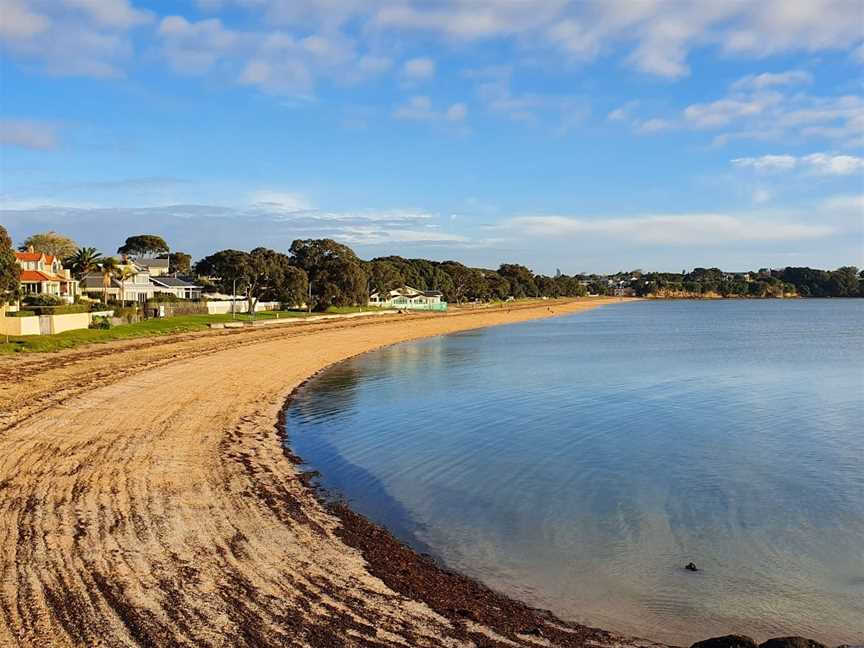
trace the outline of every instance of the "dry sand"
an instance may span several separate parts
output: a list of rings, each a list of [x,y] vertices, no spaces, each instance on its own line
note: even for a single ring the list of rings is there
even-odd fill
[[[399,341],[577,311],[613,300],[594,299],[436,315],[402,315],[242,331],[219,331],[97,345],[51,354],[0,358],[0,646],[524,646],[647,645],[561,621],[494,593],[475,582],[440,569],[394,541],[386,532],[349,511],[329,509],[320,503],[282,447],[278,417],[289,393],[320,368],[354,355]]]

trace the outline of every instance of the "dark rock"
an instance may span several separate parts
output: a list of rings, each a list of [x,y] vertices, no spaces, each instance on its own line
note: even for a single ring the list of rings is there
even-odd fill
[[[699,571],[695,564],[696,563],[690,562],[685,567],[686,570],[694,572]]]
[[[543,637],[543,633],[541,628],[537,626],[532,626],[527,628],[522,629],[518,634],[529,636],[534,636]]]
[[[783,637],[770,639],[760,644],[759,648],[826,648],[825,645],[816,641],[796,636],[794,637]]]
[[[728,635],[726,636],[712,638],[695,643],[690,648],[757,648],[756,641],[749,637],[740,635]]]

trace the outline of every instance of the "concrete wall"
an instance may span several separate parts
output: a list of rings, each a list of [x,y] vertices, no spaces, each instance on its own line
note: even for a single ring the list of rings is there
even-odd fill
[[[4,317],[0,321],[1,334],[6,335],[15,336],[38,335],[40,334],[39,316],[21,317]]]
[[[91,320],[91,313],[72,313],[70,314],[64,314],[48,316],[51,322],[51,334],[61,333],[65,331],[88,328]]]
[[[0,334],[14,336],[22,336],[46,334],[56,334],[71,330],[88,329],[93,315],[108,316],[113,315],[113,311],[106,311],[101,313],[73,313],[45,316],[41,316],[18,317],[0,317]],[[40,324],[44,324],[44,331]]]

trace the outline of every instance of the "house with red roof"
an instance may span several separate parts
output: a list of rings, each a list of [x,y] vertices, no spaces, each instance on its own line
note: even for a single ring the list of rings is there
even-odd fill
[[[60,298],[69,303],[73,303],[77,292],[77,281],[73,279],[69,270],[63,268],[62,262],[56,257],[35,251],[31,248],[24,252],[15,252],[16,260],[21,269],[19,281],[24,295],[41,294],[53,295]]]

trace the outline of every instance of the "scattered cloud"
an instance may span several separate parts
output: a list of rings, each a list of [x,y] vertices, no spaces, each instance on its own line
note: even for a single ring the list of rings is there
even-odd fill
[[[436,64],[433,59],[426,57],[408,59],[402,66],[401,74],[404,80],[411,82],[425,81],[435,76],[436,70]]]
[[[467,106],[463,103],[455,103],[448,108],[445,114],[448,121],[455,122],[463,122],[467,117],[468,111]]]
[[[766,220],[763,215],[710,213],[648,215],[626,218],[598,218],[594,219],[560,216],[530,216],[511,219],[505,227],[519,235],[549,238],[598,235],[615,237],[623,241],[647,244],[680,245],[717,245],[740,242],[783,241],[823,237],[832,234],[834,230],[829,226]]]
[[[393,115],[396,119],[412,121],[445,122],[452,124],[461,124],[467,119],[468,111],[466,104],[459,102],[440,109],[435,108],[431,99],[424,95],[414,95],[395,108]]]
[[[812,83],[813,77],[809,72],[800,70],[792,70],[780,73],[765,73],[748,75],[734,82],[731,87],[734,90],[742,91],[745,90],[763,90],[767,88],[785,86],[804,85]]]
[[[837,175],[844,176],[864,172],[864,158],[850,155],[834,155],[823,153],[815,153],[799,157],[789,155],[765,155],[757,157],[734,158],[730,163],[739,168],[748,168],[764,172],[784,172],[796,169],[804,170],[819,175]]]
[[[0,144],[34,150],[49,150],[56,149],[59,144],[56,124],[42,121],[23,119],[0,119]]]
[[[132,56],[131,30],[152,23],[153,17],[150,12],[136,8],[127,0],[0,0],[0,46],[13,57],[30,64],[34,63],[50,74],[68,76],[84,76],[98,78],[120,77],[124,75],[123,66]]]
[[[814,96],[796,87],[813,80],[809,73],[793,70],[786,72],[748,75],[732,83],[726,95],[713,101],[690,104],[678,112],[660,116],[642,117],[636,114],[640,103],[632,101],[611,111],[607,116],[607,121],[627,124],[635,133],[648,133],[679,128],[713,133],[713,144],[724,145],[733,140],[798,140],[821,139],[843,148],[864,147],[864,96],[851,94],[835,96]]]
[[[277,211],[293,212],[311,210],[312,206],[306,198],[300,194],[296,193],[265,190],[259,190],[251,194],[248,201],[254,206]]]

